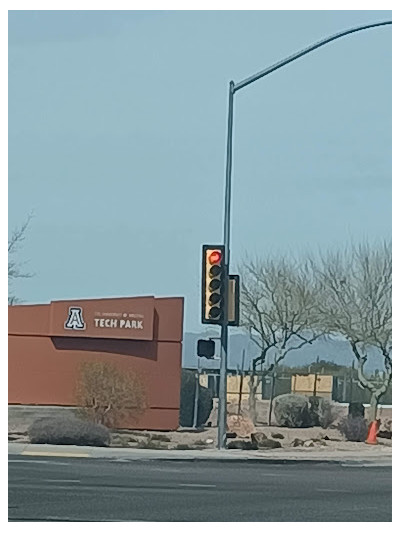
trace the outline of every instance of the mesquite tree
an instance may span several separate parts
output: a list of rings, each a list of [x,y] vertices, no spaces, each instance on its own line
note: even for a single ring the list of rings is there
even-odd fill
[[[21,278],[30,278],[33,274],[25,271],[25,263],[17,259],[16,255],[22,244],[25,239],[28,228],[34,214],[30,214],[22,225],[13,231],[8,241],[8,271],[9,289],[8,304],[13,305],[19,301],[17,297],[13,293],[12,285],[14,280]]]
[[[379,400],[389,387],[392,377],[392,311],[391,302],[392,280],[392,256],[390,244],[384,243],[374,247],[365,244],[351,247],[341,252],[332,252],[321,256],[319,260],[310,262],[320,284],[320,295],[318,307],[325,328],[332,333],[347,338],[357,362],[359,384],[371,392],[371,407],[369,415],[370,421],[375,420],[377,416],[377,408]],[[367,358],[378,352],[383,360],[385,371],[382,381],[378,384],[365,373]]]
[[[284,258],[270,258],[263,260],[259,259],[246,261],[241,268],[241,322],[249,333],[250,337],[260,350],[260,354],[252,362],[253,368],[250,384],[250,414],[254,420],[256,408],[255,395],[260,379],[260,375],[256,376],[257,365],[262,365],[270,354],[271,364],[264,374],[272,371],[278,363],[284,359],[289,352],[301,349],[305,344],[310,344],[323,333],[322,329],[315,329],[314,325],[319,322],[315,314],[316,310],[317,288],[307,269],[307,265],[302,265]]]

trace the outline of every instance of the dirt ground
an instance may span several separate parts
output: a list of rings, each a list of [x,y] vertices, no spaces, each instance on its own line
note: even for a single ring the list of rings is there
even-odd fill
[[[199,429],[182,429],[167,432],[153,431],[122,430],[112,432],[111,446],[121,447],[165,449],[183,449],[187,448],[212,449],[217,446],[217,403],[216,401],[208,422],[212,426]],[[325,430],[319,427],[305,428],[283,428],[275,426],[275,421],[273,416],[271,427],[267,425],[269,406],[269,401],[258,401],[257,406],[257,420],[255,431],[262,432],[269,438],[275,438],[271,435],[278,433],[283,436],[279,441],[284,448],[290,448],[295,438],[305,441],[316,439],[320,440],[312,445],[313,450],[321,449],[327,451],[341,450],[346,451],[356,450],[369,445],[363,443],[349,442],[345,441],[335,425],[342,417],[347,415],[347,407],[339,404],[334,405],[337,412],[337,419],[331,428]],[[24,419],[18,420],[9,420],[9,441],[15,442],[28,443],[29,439],[27,435],[28,421]],[[379,408],[377,417],[383,419],[392,419],[392,408]],[[237,405],[228,404],[228,414],[238,414]],[[383,439],[378,439],[381,446],[391,446],[391,440]],[[243,404],[243,415],[247,412],[245,404]]]

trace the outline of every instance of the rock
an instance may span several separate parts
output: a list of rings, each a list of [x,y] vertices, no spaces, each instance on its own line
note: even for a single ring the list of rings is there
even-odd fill
[[[298,438],[295,438],[291,445],[294,447],[302,446],[304,445],[304,441]]]
[[[234,432],[227,432],[226,434],[226,438],[236,438],[237,436],[238,435]]]
[[[305,446],[303,447],[315,447],[315,445],[313,441],[313,440],[310,439],[310,440],[305,441],[303,445]]]
[[[256,450],[258,449],[256,444],[252,442],[241,440],[234,440],[230,442],[229,442],[227,446],[228,449],[233,449],[252,450]]]
[[[238,437],[244,438],[246,437],[250,437],[251,433],[255,431],[254,425],[250,418],[246,417],[242,415],[229,415],[227,418],[227,428],[229,433],[236,433]]]
[[[280,439],[284,439],[284,435],[283,435],[280,433],[272,433],[271,436],[273,438]]]
[[[251,441],[254,443],[258,444],[263,441],[267,439],[267,436],[262,432],[253,432],[255,433],[251,433]]]
[[[325,439],[323,440],[331,440],[327,435],[321,438]]]
[[[260,432],[256,432],[251,434],[251,439],[252,443],[257,445],[258,448],[266,448],[270,449],[274,448],[278,448],[282,447],[281,443],[268,438],[264,433]]]
[[[8,441],[13,442],[21,442],[21,443],[25,442],[29,442],[29,440],[27,436],[24,436],[20,434],[9,434],[8,437]]]
[[[209,438],[210,439],[206,439],[205,442],[207,444],[212,444],[214,442],[213,439]]]
[[[389,439],[392,439],[392,431],[388,431],[382,430],[384,431],[380,431],[377,433],[377,437]]]

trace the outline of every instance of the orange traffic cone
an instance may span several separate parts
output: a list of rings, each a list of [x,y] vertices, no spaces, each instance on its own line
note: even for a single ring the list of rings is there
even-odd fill
[[[370,423],[367,436],[366,443],[374,445],[378,444],[377,439],[377,435],[379,428],[379,421],[375,420]]]

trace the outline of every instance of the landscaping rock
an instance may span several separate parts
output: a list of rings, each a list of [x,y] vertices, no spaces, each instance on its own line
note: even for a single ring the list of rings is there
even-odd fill
[[[228,449],[233,449],[252,450],[257,450],[258,448],[256,443],[248,441],[242,440],[234,440],[230,442],[229,442],[227,446]]]
[[[257,445],[258,448],[267,448],[269,449],[278,448],[282,447],[281,443],[277,441],[268,438],[264,433],[260,432],[256,432],[251,434],[251,439],[252,443]]]
[[[213,439],[209,438],[210,439],[206,439],[205,443],[208,444],[212,444],[214,442]]]
[[[251,441],[254,443],[258,444],[267,439],[267,436],[262,432],[255,432],[251,434]]]
[[[295,438],[291,445],[291,446],[296,447],[302,446],[304,445],[304,441],[298,438]]]
[[[167,442],[171,442],[171,438],[169,436],[161,434],[152,434],[150,437],[150,439],[154,441]]]
[[[305,441],[303,445],[305,446],[303,447],[315,447],[315,445],[314,441],[310,439],[310,440]]]
[[[280,433],[272,433],[271,436],[273,438],[280,439],[284,439],[284,435],[283,435]]]

